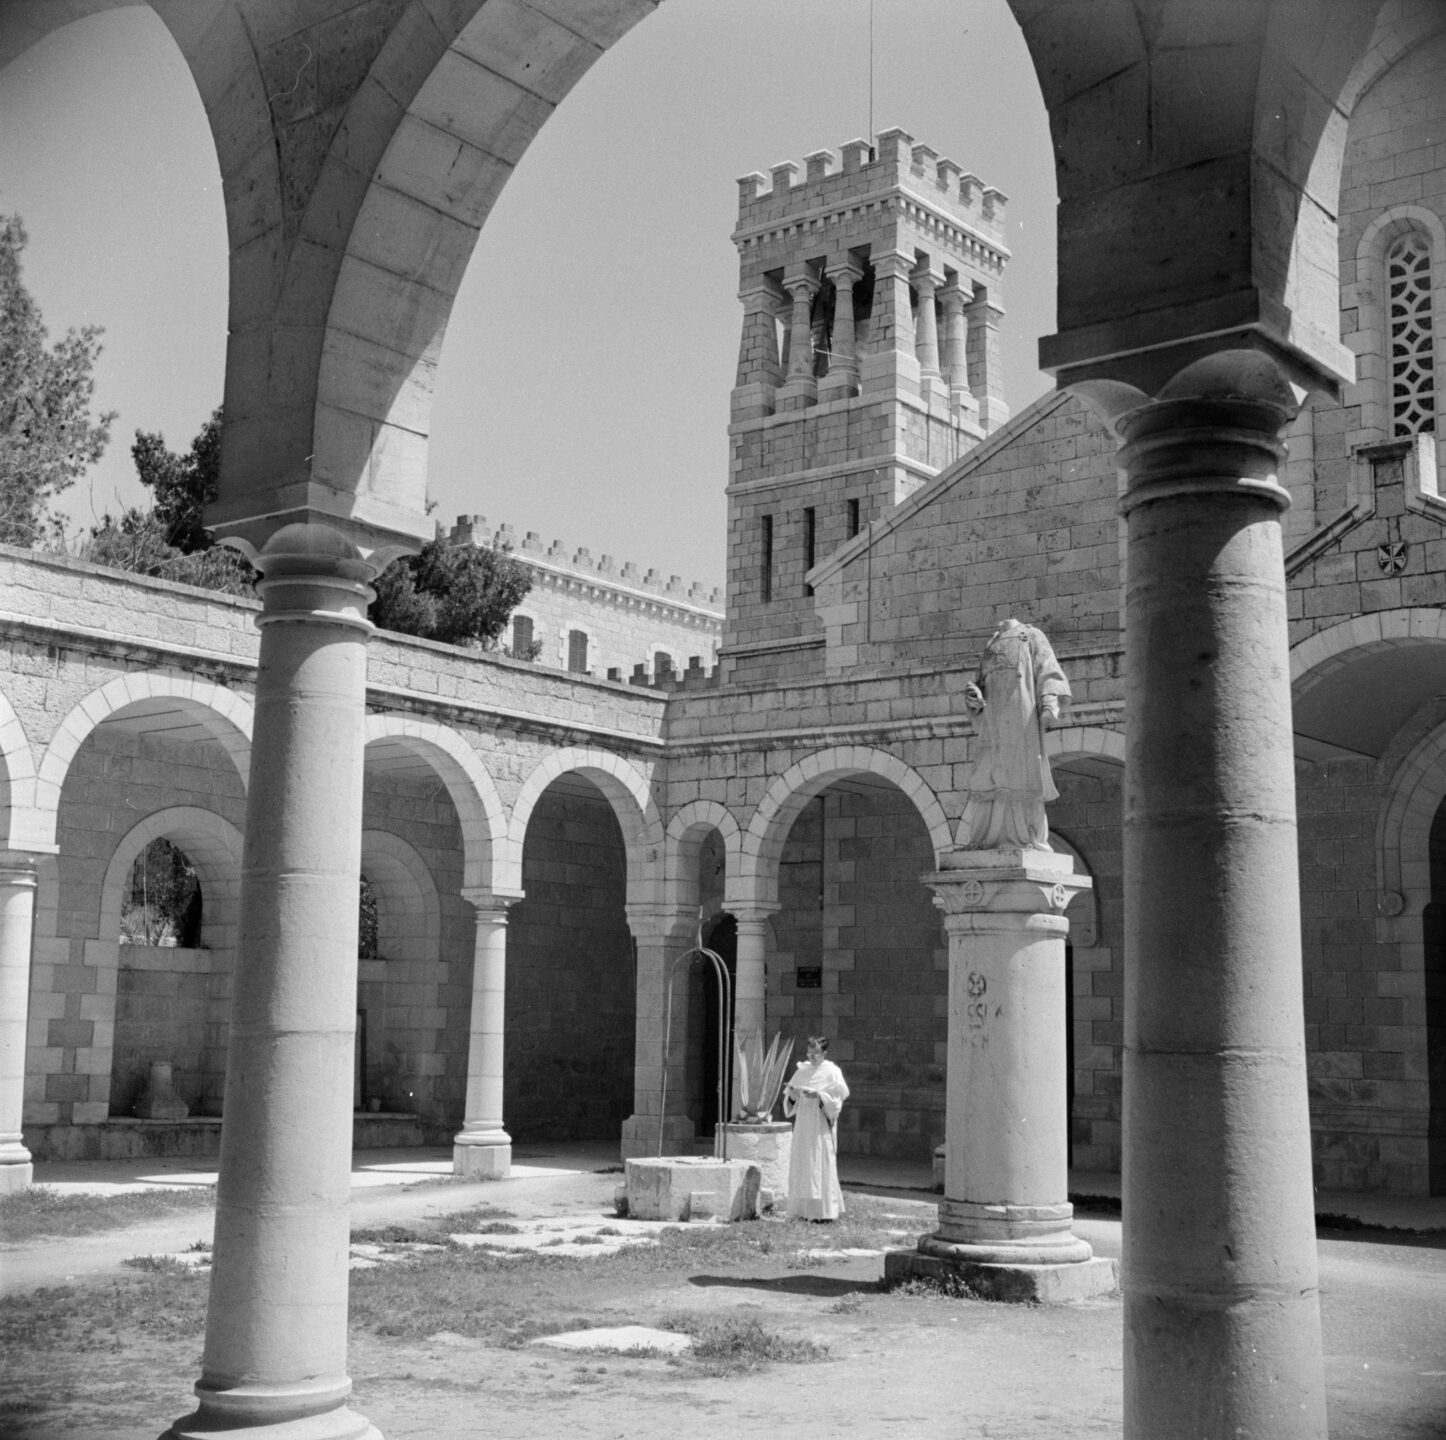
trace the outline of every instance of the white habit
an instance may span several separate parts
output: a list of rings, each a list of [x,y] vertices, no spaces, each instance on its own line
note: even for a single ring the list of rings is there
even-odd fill
[[[837,1119],[849,1091],[839,1067],[826,1059],[819,1062],[800,1061],[784,1092],[784,1114],[794,1117],[787,1208],[788,1217],[831,1221],[844,1213],[844,1206],[837,1173]]]

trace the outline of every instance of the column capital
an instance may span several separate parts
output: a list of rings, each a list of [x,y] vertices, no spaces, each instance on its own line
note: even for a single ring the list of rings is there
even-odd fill
[[[800,298],[800,292],[810,300],[819,291],[821,283],[817,272],[806,263],[785,270],[782,285],[793,297],[796,302]]]
[[[871,254],[871,260],[877,277],[909,278],[917,263],[916,258],[912,252],[892,250],[880,250]]]
[[[496,890],[489,887],[462,887],[459,893],[461,899],[472,906],[479,920],[485,917],[499,923],[506,923],[510,908],[525,898],[525,890]]]
[[[824,274],[837,285],[841,285],[846,278],[850,285],[861,279],[864,273],[864,266],[850,254],[839,256],[831,256],[824,264]]]
[[[625,906],[625,913],[628,925],[636,939],[662,939],[673,932],[680,924],[688,923],[692,930],[697,930],[698,919],[695,907],[680,906],[659,902],[628,902]]]
[[[934,892],[934,905],[944,912],[946,929],[969,930],[996,928],[1000,923],[1049,930],[1065,925],[1064,913],[1076,893],[1093,887],[1090,877],[1074,874],[1072,858],[1054,851],[1019,849],[958,852],[946,857],[947,868],[922,877]]]
[[[33,888],[36,883],[36,867],[39,856],[38,852],[14,850],[0,851],[0,884],[29,886]]]
[[[1284,510],[1290,503],[1289,494],[1276,478],[1285,456],[1284,430],[1298,413],[1307,393],[1276,357],[1253,349],[1209,353],[1169,376],[1150,393],[1117,379],[1090,379],[1071,386],[1123,441],[1119,459],[1129,478],[1119,509],[1126,516],[1141,503],[1188,494],[1248,495]]]
[[[938,298],[948,312],[963,315],[967,307],[975,303],[972,288],[967,293],[960,278],[956,275],[953,279],[946,278],[944,283],[938,291]]]
[[[732,915],[740,928],[744,925],[764,925],[783,908],[779,902],[748,902],[730,903],[725,901],[723,910]]]
[[[945,286],[946,278],[942,270],[936,266],[932,260],[927,260],[909,273],[911,281],[923,294],[933,295]]]
[[[243,551],[262,576],[255,584],[264,606],[256,622],[261,627],[282,622],[304,622],[343,625],[370,634],[374,628],[365,613],[374,595],[369,584],[389,562],[406,551],[398,547],[364,554],[343,532],[319,523],[293,523],[274,532],[259,549],[235,538],[228,543]]]

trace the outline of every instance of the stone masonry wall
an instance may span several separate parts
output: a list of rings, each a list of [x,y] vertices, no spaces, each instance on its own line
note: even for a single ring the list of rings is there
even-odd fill
[[[880,787],[864,793],[831,789],[807,806],[793,826],[785,846],[779,896],[782,909],[772,922],[776,948],[769,960],[769,1025],[795,1037],[798,1053],[810,1033],[830,1036],[830,1055],[843,1069],[852,1093],[838,1124],[841,1151],[926,1161],[943,1137],[943,1077],[947,1037],[947,950],[941,920],[920,877],[933,869],[933,853],[916,811],[901,793]],[[821,988],[800,988],[796,982],[800,967],[821,967]]]
[[[507,934],[506,1049],[504,1111],[510,1132],[517,1143],[564,1139],[616,1141],[633,1102],[635,988],[632,944],[624,910],[625,859],[621,834],[608,802],[587,786],[554,787],[543,795],[529,823],[523,859],[525,899],[511,908]]]

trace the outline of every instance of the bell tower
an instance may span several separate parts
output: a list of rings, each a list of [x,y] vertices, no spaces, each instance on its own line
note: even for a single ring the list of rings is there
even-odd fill
[[[1001,234],[1007,197],[900,129],[843,145],[840,159],[827,149],[806,156],[803,178],[792,161],[772,167],[771,184],[758,172],[741,178],[737,244],[744,319],[730,425],[728,601],[722,655],[725,678],[761,680],[808,672],[823,640],[805,576],[811,567],[967,452],[1007,419],[999,375],[1000,280],[1009,255]]]

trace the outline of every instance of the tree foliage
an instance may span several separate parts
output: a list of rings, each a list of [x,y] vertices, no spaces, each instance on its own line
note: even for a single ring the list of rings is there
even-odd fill
[[[239,552],[215,544],[201,522],[205,505],[216,497],[219,477],[222,411],[219,406],[208,418],[184,455],[169,450],[161,434],[138,431],[131,451],[139,480],[154,496],[150,508],[130,507],[117,519],[107,515],[81,546],[81,557],[94,563],[234,594],[250,594],[255,572]]]
[[[44,528],[48,504],[100,457],[109,439],[114,412],[91,416],[94,365],[101,351],[99,326],[72,329],[51,347],[37,304],[22,283],[20,260],[28,238],[19,216],[0,216],[0,540],[17,545],[34,545]]]
[[[419,554],[396,561],[375,583],[376,599],[368,614],[379,628],[452,644],[494,648],[512,612],[532,587],[531,573],[502,546],[451,545],[440,539],[427,543]]]

